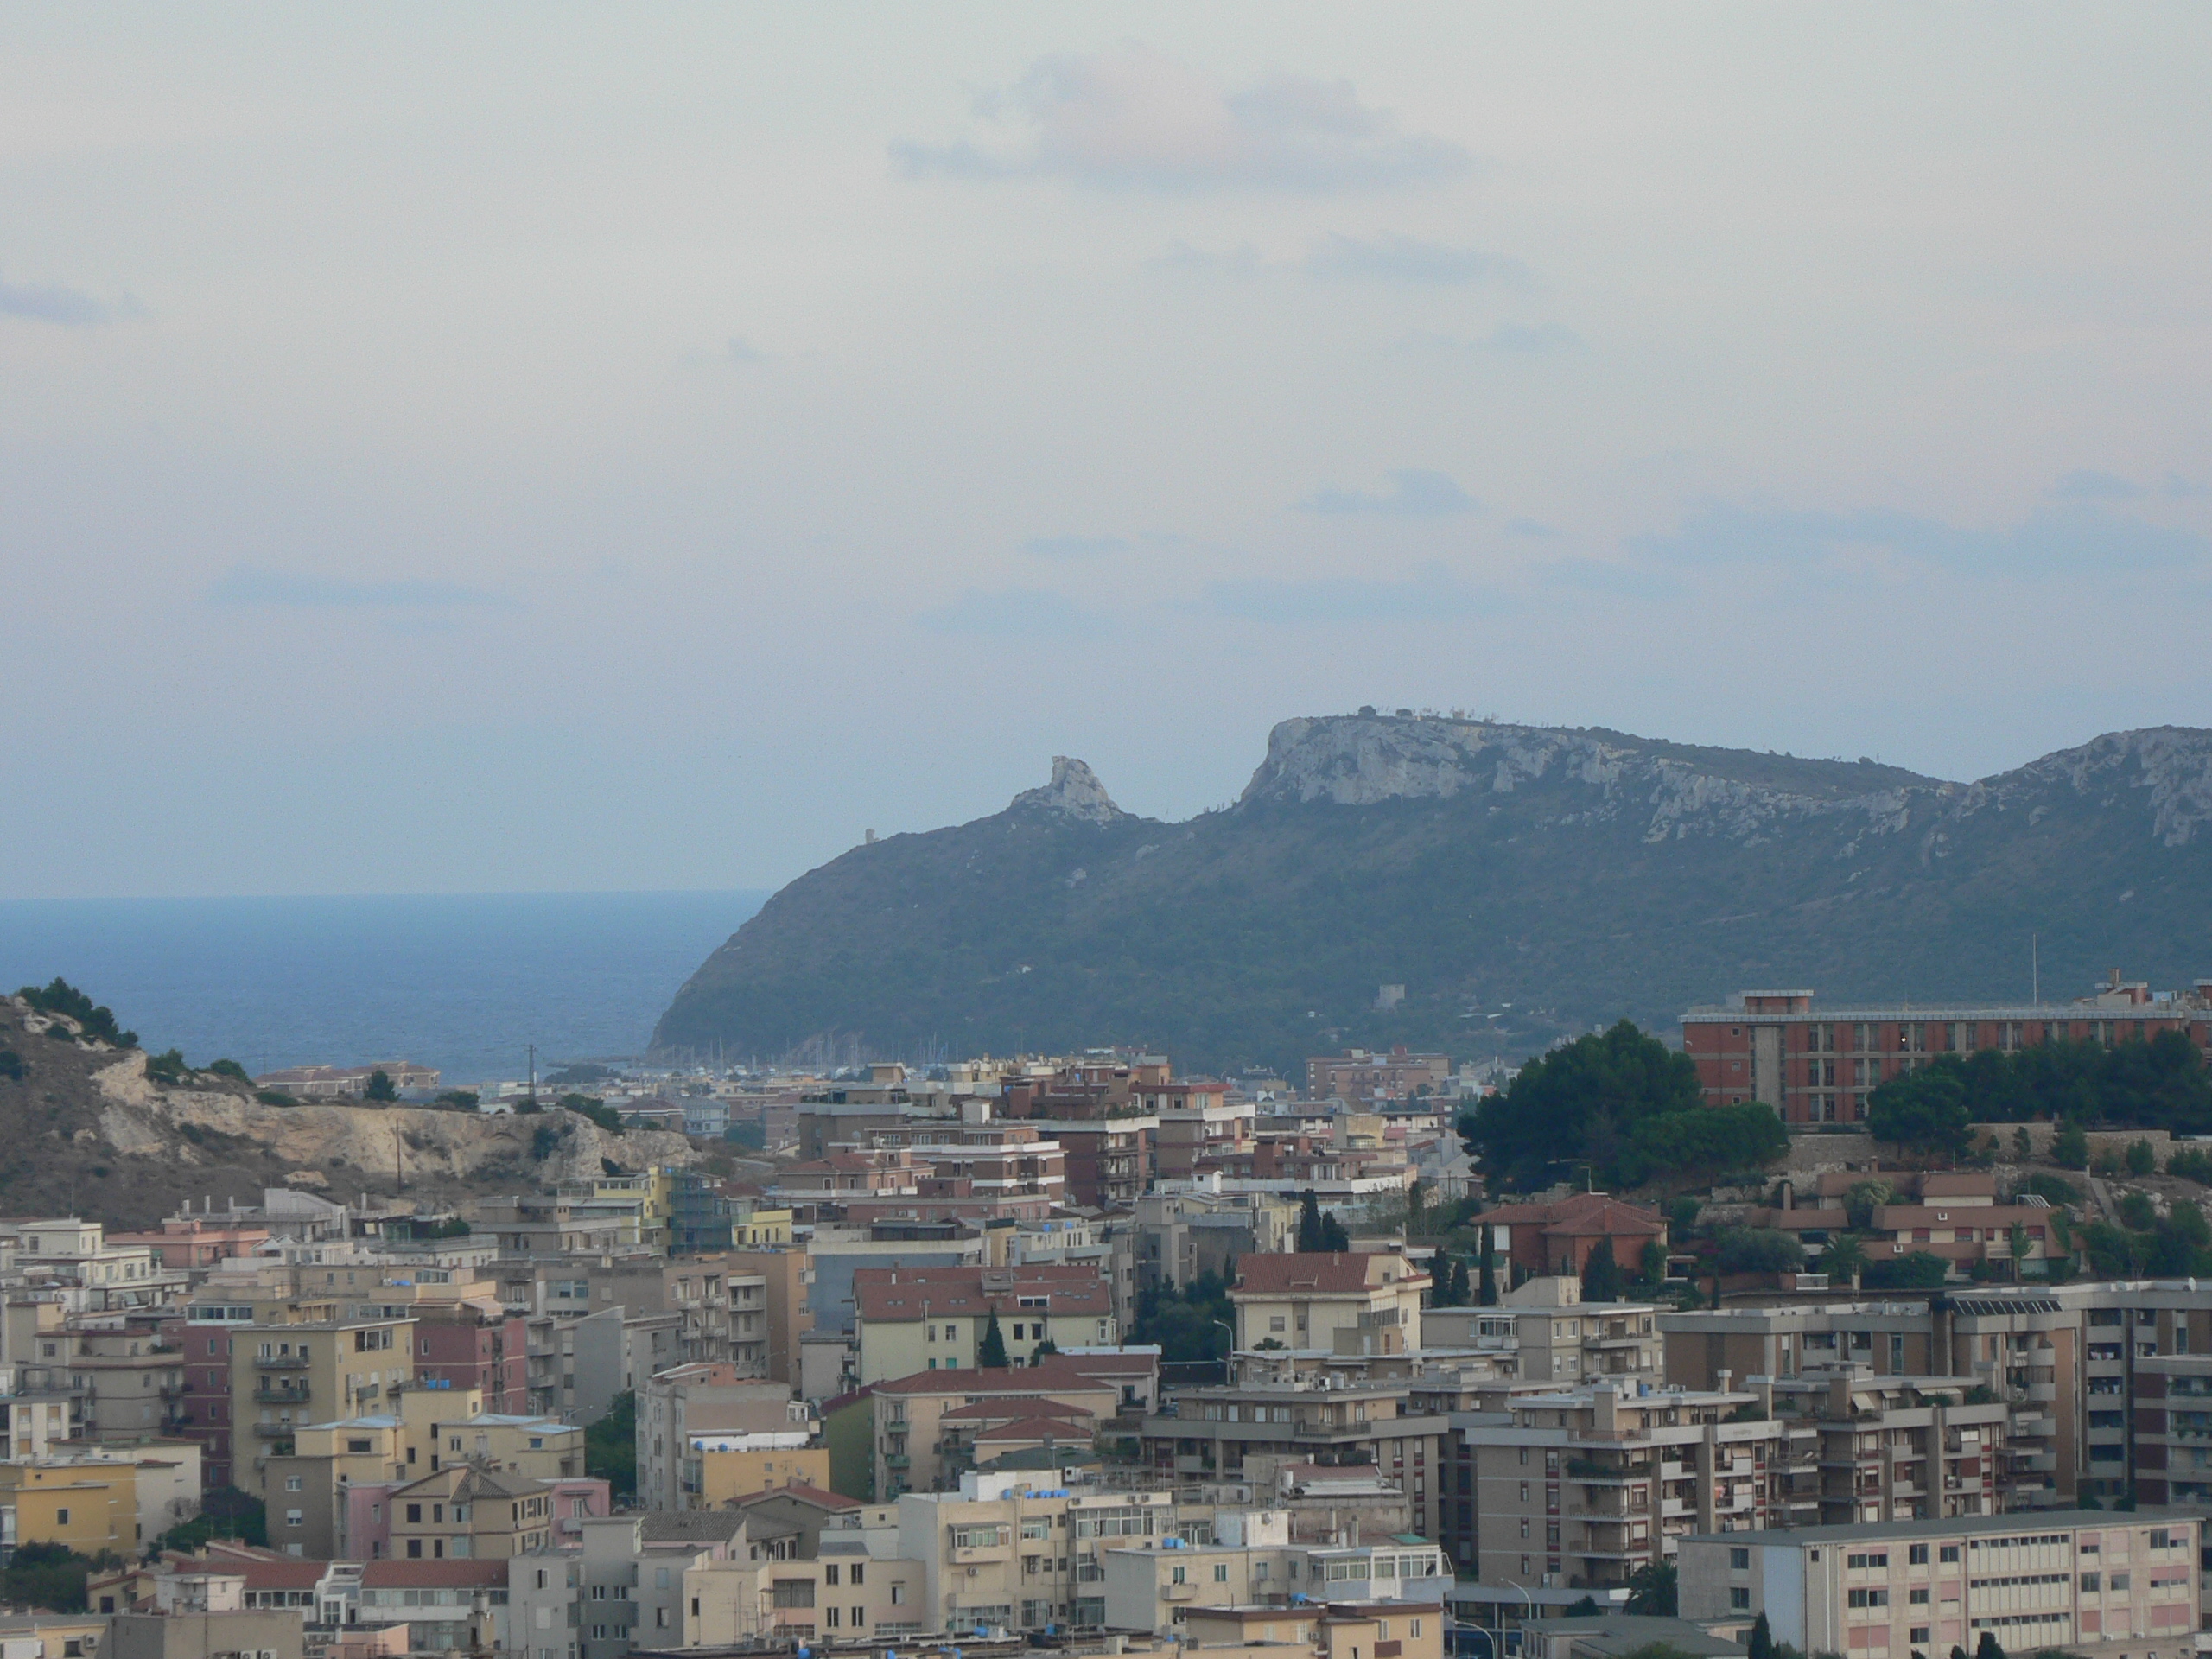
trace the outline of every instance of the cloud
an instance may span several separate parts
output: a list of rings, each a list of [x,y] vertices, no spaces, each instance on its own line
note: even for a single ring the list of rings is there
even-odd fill
[[[2145,522],[2094,504],[2037,508],[2017,524],[1992,530],[1965,528],[1890,509],[1796,510],[1714,502],[1701,505],[1674,532],[1630,538],[1630,548],[1675,563],[1791,563],[1812,569],[1825,563],[1840,568],[1877,557],[1980,575],[2079,575],[2183,567],[2203,563],[2212,549],[2202,536]]]
[[[1205,588],[1206,606],[1217,615],[1250,621],[1281,624],[1326,623],[1388,620],[1437,620],[1501,612],[1510,607],[1497,593],[1472,588],[1438,566],[1428,566],[1409,580],[1331,578],[1304,580],[1264,578],[1211,582]]]
[[[1056,559],[1081,559],[1124,552],[1130,544],[1122,537],[1060,535],[1035,537],[1021,543],[1021,550],[1034,556]]]
[[[207,588],[208,601],[223,605],[311,609],[320,608],[423,611],[468,608],[513,608],[513,601],[488,590],[442,582],[412,580],[368,582],[273,572],[247,564],[232,568]]]
[[[2056,499],[2073,500],[2128,500],[2162,495],[2174,499],[2198,499],[2212,493],[2212,490],[2170,473],[2156,484],[2142,483],[2106,472],[2082,468],[2061,476],[2050,492]]]
[[[1240,92],[1225,92],[1164,54],[1135,41],[1107,51],[1043,58],[1012,86],[984,94],[975,106],[987,133],[940,145],[906,142],[892,145],[892,159],[908,177],[973,181],[1053,176],[1090,187],[1181,191],[1252,188],[1325,191],[1381,187],[1449,177],[1466,171],[1471,161],[1463,148],[1440,137],[1402,131],[1391,115],[1361,104],[1351,83],[1277,75]]]
[[[1480,503],[1460,488],[1455,481],[1440,472],[1421,469],[1389,471],[1390,488],[1381,493],[1327,487],[1296,505],[1301,510],[1325,515],[1371,515],[1408,517],[1432,517],[1459,514],[1478,510]]]
[[[1332,232],[1312,245],[1301,266],[1307,274],[1325,278],[1363,278],[1440,285],[1466,285],[1483,282],[1523,287],[1529,282],[1529,270],[1518,260],[1475,249],[1429,242],[1405,235],[1386,232],[1364,239]]]
[[[79,290],[55,285],[19,284],[0,280],[0,315],[70,327],[98,327],[137,312],[137,307],[128,302],[115,307]]]
[[[993,592],[970,588],[946,604],[922,611],[915,618],[920,626],[934,632],[1007,636],[1096,634],[1104,628],[1105,620],[1061,594],[1043,589],[1012,588]]]

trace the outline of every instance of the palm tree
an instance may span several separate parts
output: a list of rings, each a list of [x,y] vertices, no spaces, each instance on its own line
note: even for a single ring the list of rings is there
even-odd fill
[[[1856,1235],[1847,1232],[1832,1236],[1822,1258],[1822,1263],[1833,1286],[1838,1280],[1847,1278],[1854,1293],[1859,1288],[1859,1282],[1866,1265],[1866,1257],[1862,1243]]]

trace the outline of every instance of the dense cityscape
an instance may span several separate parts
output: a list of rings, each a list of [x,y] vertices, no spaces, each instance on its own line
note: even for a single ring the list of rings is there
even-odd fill
[[[1668,1645],[1685,1653],[2183,1649],[2200,1625],[2199,1516],[2212,1497],[2212,986],[2164,991],[2115,975],[2080,1000],[2005,1007],[1826,1007],[1811,991],[1753,991],[1686,1014],[1674,1046],[1622,1023],[1510,1069],[1403,1050],[1313,1055],[1300,1077],[1179,1078],[1168,1056],[1112,1052],[800,1073],[582,1065],[467,1090],[406,1061],[264,1073],[142,1052],[109,1011],[62,981],[13,998],[0,1067],[29,1090],[57,1054],[89,1057],[102,1089],[186,1103],[223,1090],[270,1114],[584,1120],[601,1132],[597,1172],[462,1197],[330,1196],[327,1173],[194,1204],[138,1230],[99,1216],[16,1214],[0,1221],[0,1376],[12,1445],[0,1471],[10,1633],[85,1654],[524,1652],[536,1659],[617,1659],[626,1653],[1160,1642],[1351,1654],[1549,1656]],[[682,1152],[626,1166],[631,1137]]]

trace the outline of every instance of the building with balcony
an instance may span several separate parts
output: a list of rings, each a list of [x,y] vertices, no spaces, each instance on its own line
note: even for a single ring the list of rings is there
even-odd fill
[[[1236,1347],[1249,1351],[1269,1340],[1291,1350],[1344,1356],[1408,1354],[1422,1347],[1422,1294],[1433,1282],[1426,1271],[1401,1254],[1344,1252],[1250,1256],[1239,1261],[1236,1281],[1229,1292],[1236,1320]]]
[[[1087,1374],[1074,1357],[1062,1356],[1028,1369],[931,1369],[876,1384],[867,1395],[871,1422],[874,1495],[887,1503],[906,1492],[955,1490],[965,1472],[988,1462],[1000,1446],[1013,1444],[1001,1431],[1015,1427],[1027,1435],[1027,1446],[1050,1443],[1090,1450],[1098,1427],[1121,1411],[1121,1391],[1112,1374]]]
[[[991,1319],[995,1314],[1009,1359],[1024,1363],[1048,1340],[1059,1349],[1113,1345],[1119,1338],[1111,1288],[1094,1264],[1016,1266],[966,1266],[856,1269],[852,1276],[859,1379],[863,1385],[931,1370],[973,1369]]]
[[[1601,1385],[1549,1392],[1514,1391],[1502,1411],[1454,1414],[1450,1427],[1474,1465],[1476,1533],[1470,1545],[1459,1528],[1460,1564],[1486,1583],[1521,1582],[1596,1589],[1624,1585],[1639,1568],[1671,1559],[1682,1539],[1699,1531],[1749,1529],[1818,1518],[1817,1436],[1811,1429],[1756,1416],[1761,1403],[1752,1392]]]
[[[1665,1379],[1665,1344],[1657,1305],[1637,1303],[1583,1303],[1579,1279],[1547,1276],[1530,1280],[1490,1306],[1423,1310],[1423,1345],[1431,1355],[1465,1356],[1490,1365],[1499,1376],[1535,1382],[1576,1382],[1616,1377],[1656,1382]]]
[[[1767,1618],[1775,1642],[1861,1659],[1888,1654],[1976,1649],[1985,1632],[2008,1651],[2065,1651],[2101,1659],[2157,1651],[2177,1655],[2192,1651],[2201,1622],[2197,1556],[2201,1514],[2185,1510],[2050,1512],[1696,1535],[1682,1541],[1678,1564],[1680,1613],[1693,1620]]]

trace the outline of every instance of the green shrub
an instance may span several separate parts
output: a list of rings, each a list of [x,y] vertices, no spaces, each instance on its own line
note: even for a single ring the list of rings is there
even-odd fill
[[[1725,1274],[1785,1272],[1802,1268],[1805,1258],[1802,1246],[1794,1236],[1773,1229],[1737,1228],[1721,1235],[1717,1259],[1719,1270]]]
[[[251,1077],[243,1065],[234,1060],[227,1058],[219,1058],[213,1061],[204,1069],[207,1073],[229,1078],[235,1081],[251,1083]]]
[[[0,1046],[0,1077],[19,1081],[24,1077],[24,1067],[22,1060],[12,1049]]]
[[[1943,1284],[1948,1274],[1943,1259],[1929,1251],[1915,1251],[1900,1257],[1878,1257],[1871,1260],[1862,1276],[1862,1287],[1868,1290],[1933,1289]]]
[[[2166,1173],[2178,1178],[2195,1181],[2201,1185],[2212,1185],[2212,1154],[2199,1148],[2184,1148],[2176,1151],[2170,1156],[2166,1166]]]
[[[58,976],[47,987],[25,986],[17,994],[35,1010],[43,1014],[65,1016],[76,1021],[86,1037],[105,1041],[119,1047],[136,1047],[137,1033],[118,1030],[113,1012],[105,1007],[95,1005],[90,996]]]
[[[2069,1121],[2060,1124],[2050,1145],[2050,1157],[2060,1167],[2076,1170],[2088,1168],[2090,1160],[2086,1134],[2079,1122]]]
[[[254,1097],[260,1103],[276,1107],[294,1107],[300,1103],[297,1099],[280,1090],[267,1089],[259,1089],[255,1091]]]
[[[2130,1143],[2126,1153],[2126,1166],[2130,1174],[2139,1178],[2154,1173],[2157,1167],[2156,1156],[2148,1140],[2138,1139]]]
[[[173,1047],[161,1054],[147,1057],[144,1066],[145,1074],[148,1077],[171,1084],[181,1083],[189,1071],[180,1050]]]
[[[2073,1183],[2056,1174],[2039,1171],[2028,1175],[2017,1189],[2018,1193],[2040,1197],[2053,1205],[2069,1205],[2079,1204],[2082,1198],[2082,1192]],[[2208,1172],[2212,1173],[2212,1160],[2207,1160]]]
[[[2133,1230],[2147,1233],[2157,1224],[2157,1212],[2154,1205],[2147,1195],[2139,1192],[2129,1192],[2120,1198],[2118,1207],[2123,1223]]]

